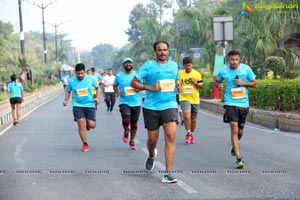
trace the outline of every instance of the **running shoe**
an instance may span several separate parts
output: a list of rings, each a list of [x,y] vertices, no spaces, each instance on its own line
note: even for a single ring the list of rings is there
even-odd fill
[[[15,126],[20,126],[20,122],[16,122]]]
[[[231,155],[234,156],[235,156],[234,148],[232,147],[231,151]]]
[[[187,144],[191,143],[191,134],[186,134],[185,141],[185,143],[189,143]]]
[[[176,183],[179,181],[173,177],[173,176],[169,173],[164,175],[162,180],[161,181],[161,182],[166,183]]]
[[[157,150],[155,147],[154,153],[154,157],[152,158],[149,157],[151,156],[147,156],[147,158],[145,162],[145,169],[149,171],[152,171],[155,165],[155,162],[154,161],[157,155]]]
[[[190,143],[192,143],[192,145],[195,141],[193,134],[191,134],[190,139]]]
[[[88,151],[89,150],[89,146],[85,144],[83,144],[82,148],[80,150],[84,152]]]
[[[14,121],[13,124],[15,127],[17,125],[17,121]]]
[[[123,137],[123,141],[124,143],[128,143],[129,139],[128,138],[129,133],[128,132],[124,132]]]
[[[130,149],[132,150],[136,150],[136,147],[134,141],[130,141],[129,144]]]
[[[242,169],[243,168],[245,164],[242,158],[238,158],[240,159],[237,159],[236,164],[236,168],[238,169]]]

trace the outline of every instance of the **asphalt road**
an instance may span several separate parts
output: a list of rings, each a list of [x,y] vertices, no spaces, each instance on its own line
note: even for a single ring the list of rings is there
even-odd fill
[[[196,143],[188,145],[184,143],[185,132],[183,126],[178,126],[176,143],[177,151],[172,174],[180,181],[176,184],[165,184],[160,182],[164,168],[164,142],[163,131],[161,130],[158,148],[158,155],[153,173],[149,174],[144,170],[144,162],[147,156],[146,143],[146,131],[143,126],[143,119],[141,114],[136,142],[137,150],[130,150],[128,145],[122,142],[122,133],[121,120],[117,104],[113,113],[106,113],[103,99],[97,110],[97,127],[88,133],[88,142],[91,150],[87,152],[80,152],[81,144],[77,131],[77,126],[73,120],[71,104],[67,107],[62,107],[63,94],[43,105],[22,119],[20,127],[13,127],[0,134],[0,200],[37,200],[112,199],[244,199],[300,199],[300,158],[299,154],[300,140],[300,135],[295,133],[280,132],[247,124],[244,136],[241,142],[241,151],[247,166],[241,170],[234,169],[235,158],[230,155],[231,146],[229,128],[228,124],[223,124],[221,118],[203,110],[199,112],[195,137]]]

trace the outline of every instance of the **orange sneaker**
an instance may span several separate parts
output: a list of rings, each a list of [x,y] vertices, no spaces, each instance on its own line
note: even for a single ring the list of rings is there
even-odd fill
[[[190,139],[190,143],[194,143],[195,142],[193,134],[192,133],[190,138],[192,139]]]
[[[191,143],[191,134],[186,134],[185,141],[185,143],[189,143],[187,144]]]
[[[136,150],[136,147],[134,141],[130,141],[129,144],[130,149],[132,150]]]
[[[128,143],[129,139],[128,137],[129,133],[128,132],[124,132],[123,138],[123,142],[126,143]]]
[[[83,144],[82,148],[80,150],[84,152],[88,151],[89,150],[89,146],[85,144]]]

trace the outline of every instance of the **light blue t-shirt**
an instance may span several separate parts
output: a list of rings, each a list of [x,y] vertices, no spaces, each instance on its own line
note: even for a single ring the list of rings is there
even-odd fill
[[[63,85],[67,86],[68,84],[68,82],[69,76],[64,76],[61,78],[61,82],[62,80]]]
[[[171,108],[177,108],[178,106],[176,101],[176,97],[175,82],[178,78],[178,67],[176,62],[170,60],[165,64],[159,64],[154,60],[149,60],[142,65],[137,74],[136,78],[142,82],[143,80],[149,86],[154,85],[157,81],[160,85],[161,89],[158,91],[154,91],[146,90],[146,94],[143,106],[145,108],[158,111],[165,110]]]
[[[127,74],[123,72],[118,73],[116,77],[114,82],[114,86],[119,87],[120,92],[119,105],[124,104],[125,104],[131,107],[138,106],[142,105],[141,104],[140,95],[139,91],[138,91],[130,86],[130,84],[133,78],[136,74],[136,71],[132,71],[132,73],[128,74]]]
[[[100,74],[99,73],[95,73],[94,75],[99,82],[102,78]]]
[[[10,93],[10,98],[21,97],[22,97],[21,91],[24,89],[22,84],[19,82],[10,82],[7,87],[7,89]]]
[[[94,102],[94,98],[92,92],[92,87],[98,88],[98,83],[94,77],[90,75],[86,74],[85,75],[83,79],[84,80],[78,80],[78,78],[76,76],[70,79],[69,78],[69,82],[67,90],[69,92],[73,91],[73,106],[76,107],[86,107],[93,108],[95,107]]]
[[[248,65],[244,64],[241,63],[237,69],[233,70],[231,70],[229,66],[224,67],[218,74],[217,77],[217,82],[221,82],[225,79],[226,86],[226,90],[224,96],[224,105],[235,106],[246,108],[250,107],[249,106],[248,91],[248,87],[243,86],[239,86],[235,84],[235,77],[238,75],[240,79],[244,82],[250,82],[254,80],[255,80],[256,76]],[[242,89],[245,88],[245,95],[241,97],[235,97],[234,99],[233,95],[235,90],[238,89],[238,90],[238,93],[243,93],[243,92],[239,90],[240,89]]]

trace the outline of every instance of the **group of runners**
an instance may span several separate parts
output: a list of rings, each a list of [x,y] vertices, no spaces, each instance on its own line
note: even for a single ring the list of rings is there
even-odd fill
[[[119,99],[119,109],[122,119],[122,125],[124,130],[122,138],[125,143],[129,143],[129,149],[136,150],[135,139],[137,132],[139,116],[142,108],[144,123],[148,136],[147,143],[148,155],[145,162],[145,169],[151,171],[155,165],[155,159],[157,155],[157,146],[159,135],[159,127],[163,127],[165,142],[164,154],[165,156],[165,173],[161,182],[170,183],[176,183],[177,179],[171,174],[175,156],[175,141],[177,129],[179,110],[182,112],[182,121],[186,130],[185,143],[190,144],[195,143],[195,131],[200,100],[200,95],[199,91],[203,86],[203,82],[201,74],[193,68],[193,61],[189,56],[183,59],[183,69],[179,69],[178,65],[175,61],[168,59],[169,53],[169,44],[165,41],[160,40],[154,43],[153,47],[156,57],[147,61],[140,67],[138,71],[133,70],[134,62],[131,57],[127,57],[122,60],[124,71],[120,72],[115,76],[110,68],[107,75],[101,78],[101,84],[99,81],[100,78],[95,75],[95,69],[91,69],[91,72],[86,73],[85,65],[81,63],[76,64],[75,69],[75,76],[68,79],[68,83],[65,87],[65,98],[62,105],[67,106],[70,98],[72,95],[73,109],[73,116],[78,126],[78,130],[82,143],[81,151],[85,152],[89,150],[89,146],[87,142],[86,131],[96,128],[96,105],[100,103],[100,95],[104,88],[104,96],[107,107],[107,112],[112,112],[117,96]],[[236,157],[236,168],[243,168],[245,164],[240,152],[240,144],[247,115],[249,111],[248,87],[256,87],[256,82],[255,75],[249,66],[244,64],[240,63],[240,52],[233,50],[228,52],[228,61],[229,65],[221,69],[217,77],[216,86],[223,91],[223,80],[226,84],[226,89],[224,95],[224,122],[230,124],[232,148],[230,154]],[[19,124],[20,113],[14,108],[18,108],[23,100],[22,85],[18,84],[15,75],[13,75],[7,91],[11,94],[11,104],[13,111],[14,125]],[[139,95],[143,91],[145,96]],[[176,101],[176,94],[178,97]]]

